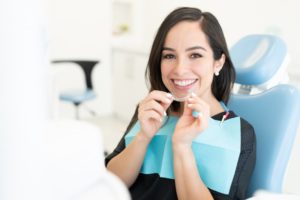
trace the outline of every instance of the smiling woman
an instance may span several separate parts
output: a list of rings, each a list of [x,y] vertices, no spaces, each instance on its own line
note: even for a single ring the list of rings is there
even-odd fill
[[[125,133],[115,150],[106,159],[107,168],[122,179],[128,187],[133,199],[245,199],[247,187],[255,164],[256,152],[255,134],[251,125],[226,107],[235,78],[235,72],[228,51],[223,32],[216,18],[210,12],[203,12],[196,8],[183,7],[175,10],[168,15],[162,23],[157,33],[152,46],[146,72],[150,85],[150,90],[147,96],[141,100]],[[202,113],[194,116],[195,112]]]
[[[163,83],[171,93],[178,97],[188,96],[187,95],[190,90],[196,91],[196,94],[208,100],[214,97],[210,92],[211,85],[214,73],[219,73],[223,66],[225,59],[224,53],[218,60],[214,60],[213,52],[207,40],[204,32],[199,27],[199,21],[183,21],[174,26],[167,35],[162,53],[161,70]]]

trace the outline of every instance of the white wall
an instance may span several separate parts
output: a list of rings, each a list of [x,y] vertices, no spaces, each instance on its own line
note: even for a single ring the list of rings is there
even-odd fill
[[[111,5],[110,0],[89,0],[83,1],[75,0],[48,0],[49,35],[50,59],[66,59],[101,60],[93,72],[93,85],[97,94],[97,99],[87,103],[87,106],[94,110],[99,115],[104,115],[112,112],[111,87],[111,60],[110,56],[111,20]],[[70,65],[63,66],[61,65],[53,65],[55,84],[58,93],[65,89],[75,89],[84,87],[82,72]],[[71,104],[59,102],[59,115],[65,117],[74,117],[74,108]]]

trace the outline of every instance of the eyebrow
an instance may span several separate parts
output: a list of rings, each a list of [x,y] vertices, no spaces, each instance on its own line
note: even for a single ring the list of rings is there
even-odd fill
[[[199,49],[206,51],[207,51],[204,47],[200,46],[192,46],[194,47],[190,47],[185,50],[185,51],[189,51]],[[166,50],[171,51],[175,51],[175,49],[168,47],[163,47],[163,51]]]

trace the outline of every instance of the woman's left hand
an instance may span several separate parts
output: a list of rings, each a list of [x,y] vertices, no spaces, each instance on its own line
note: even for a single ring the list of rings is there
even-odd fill
[[[210,110],[209,105],[200,98],[200,97],[193,95],[192,97],[188,98],[188,100],[184,102],[184,110],[182,115],[179,119],[175,128],[174,134],[172,140],[173,144],[176,144],[191,145],[192,141],[196,136],[207,128],[210,115]],[[193,111],[197,111],[199,114],[197,118],[192,115]]]

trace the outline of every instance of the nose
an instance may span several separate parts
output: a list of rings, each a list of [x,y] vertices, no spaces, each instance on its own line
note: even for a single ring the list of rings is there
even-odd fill
[[[174,73],[180,76],[181,75],[182,75],[188,71],[188,63],[185,59],[181,58],[179,58],[179,60],[178,58],[174,68]]]

